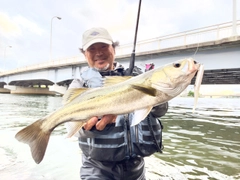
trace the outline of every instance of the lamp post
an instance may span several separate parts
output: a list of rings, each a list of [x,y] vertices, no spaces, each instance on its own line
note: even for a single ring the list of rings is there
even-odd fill
[[[61,17],[55,16],[53,17],[52,17],[51,21],[51,25],[50,38],[50,57],[49,61],[53,60],[52,59],[52,23],[54,18],[58,18],[56,19],[61,20]]]

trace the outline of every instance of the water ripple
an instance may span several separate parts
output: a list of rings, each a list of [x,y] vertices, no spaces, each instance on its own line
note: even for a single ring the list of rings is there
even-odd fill
[[[169,102],[169,110],[165,116],[161,118],[164,127],[163,132],[163,139],[164,149],[162,154],[158,153],[146,158],[147,179],[169,179],[173,180],[202,179],[218,179],[229,180],[240,179],[240,175],[239,171],[240,167],[240,141],[239,137],[240,117],[240,106],[239,99],[206,99],[200,98],[195,114],[192,112],[193,102],[193,98],[175,98]],[[1,178],[10,179],[76,179],[79,177],[78,172],[81,164],[79,148],[77,142],[66,140],[64,136],[66,132],[62,125],[55,129],[50,141],[48,149],[43,164],[37,165],[32,160],[28,146],[24,144],[17,142],[14,137],[17,131],[22,128],[53,111],[61,105],[61,97],[44,96],[6,95],[0,94],[0,159],[1,163],[0,168]],[[77,174],[70,173],[70,171]]]

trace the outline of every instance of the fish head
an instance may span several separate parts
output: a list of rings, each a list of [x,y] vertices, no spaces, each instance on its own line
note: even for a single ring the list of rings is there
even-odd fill
[[[195,61],[191,58],[187,58],[189,59],[183,59],[170,64],[168,64],[159,69],[155,69],[151,78],[152,87],[158,90],[163,92],[169,96],[174,97],[176,96],[186,89],[186,87],[190,84],[193,77],[194,77],[200,66],[200,64]]]

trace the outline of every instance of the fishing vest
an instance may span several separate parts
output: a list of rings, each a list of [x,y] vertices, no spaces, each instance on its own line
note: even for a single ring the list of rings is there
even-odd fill
[[[121,161],[127,159],[131,157],[140,156],[144,157],[152,154],[159,151],[161,152],[162,144],[162,126],[159,118],[155,118],[151,113],[147,116],[145,120],[141,121],[138,125],[130,126],[132,120],[134,115],[133,113],[129,113],[131,114],[117,115],[116,123],[108,124],[102,131],[98,131],[94,126],[89,132],[82,129],[78,132],[79,141],[79,145],[82,151],[87,157],[100,161]],[[117,68],[113,71],[103,73],[91,68],[81,74],[84,86],[89,88],[98,87],[102,86],[103,82],[103,76],[110,75],[124,75],[125,71],[120,65],[120,68]],[[138,75],[139,69],[135,67],[133,72]]]

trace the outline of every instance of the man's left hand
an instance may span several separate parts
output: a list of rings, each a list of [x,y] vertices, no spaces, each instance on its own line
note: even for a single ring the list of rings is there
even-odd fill
[[[107,124],[115,123],[116,119],[117,116],[115,115],[105,115],[100,119],[102,120],[98,120],[98,117],[93,117],[86,122],[84,126],[83,126],[85,130],[91,130],[94,125],[95,125],[97,130],[101,131],[105,128]]]

